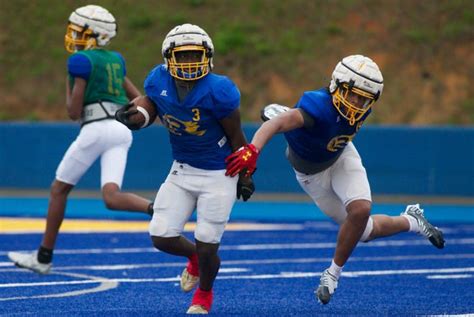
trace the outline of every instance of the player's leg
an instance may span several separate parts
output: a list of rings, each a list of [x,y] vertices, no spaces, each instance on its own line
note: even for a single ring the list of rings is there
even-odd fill
[[[445,241],[444,236],[441,230],[433,225],[425,218],[423,209],[422,210],[418,204],[413,205],[408,205],[405,211],[401,213],[401,216],[373,215],[373,228],[367,239],[362,241],[367,241],[382,237],[390,236],[402,232],[411,231],[423,235],[436,247],[440,249],[444,248]]]
[[[196,199],[193,195],[173,181],[170,181],[171,176],[176,176],[170,174],[166,181],[161,185],[159,190],[155,199],[154,207],[155,211],[151,220],[149,230],[152,241],[154,246],[161,251],[178,256],[184,256],[189,258],[196,255],[196,250],[195,245],[181,234],[187,221],[196,207]]]
[[[381,214],[377,214],[372,216],[373,222],[373,228],[367,240],[368,241],[378,238],[394,235],[401,232],[405,232],[409,231],[410,227],[409,221],[406,217],[400,216],[389,216]]]
[[[56,171],[56,177],[51,186],[46,225],[46,227],[39,250],[31,254],[27,254],[15,252],[9,252],[8,257],[18,266],[26,268],[42,274],[46,274],[50,272],[53,255],[53,251],[60,227],[64,218],[67,199],[68,194],[100,154],[100,150],[97,146],[96,140],[96,136],[93,130],[84,128],[74,142],[70,145]]]
[[[346,209],[347,211],[347,216],[345,220],[341,225],[339,229],[334,257],[334,262],[340,267],[344,266],[361,238],[367,225],[370,216],[371,202],[363,199],[359,199],[353,201],[347,205]]]
[[[148,200],[136,194],[121,191],[121,187],[126,164],[128,149],[127,147],[120,146],[116,146],[103,153],[101,157],[101,170],[102,194],[104,202],[107,208],[111,210],[118,210],[135,211],[147,213],[151,215],[153,212],[153,204]]]
[[[154,205],[154,213],[150,225],[149,231],[153,244],[157,249],[170,254],[187,257],[189,261],[187,266],[183,271],[181,279],[181,287],[183,291],[188,292],[198,283],[199,277],[198,261],[195,245],[181,234],[185,224],[194,210],[196,205],[196,197],[182,186],[184,177],[181,173],[170,173],[167,179],[161,186],[157,194]],[[175,171],[178,163],[174,163],[172,167],[171,171]]]
[[[297,172],[296,173],[297,180],[305,191],[313,200],[322,212],[339,224],[343,224],[347,216],[347,212],[345,207],[333,190],[331,186],[330,177],[330,171],[328,170],[314,175],[307,175]],[[325,304],[328,303],[331,297],[335,291],[338,285],[338,280],[342,271],[342,266],[336,265],[333,258],[331,266],[322,273],[316,293],[317,300]]]
[[[211,308],[213,300],[213,285],[220,267],[220,259],[218,255],[218,250],[225,227],[229,219],[231,210],[236,198],[236,189],[237,177],[231,178],[225,176],[225,171],[208,171],[206,176],[200,176],[201,192],[198,199],[197,206],[197,224],[195,232],[196,248],[199,260],[199,271],[200,277],[199,286],[196,290],[190,307],[187,313],[208,313]]]
[[[150,201],[133,193],[121,192],[121,188],[127,161],[128,152],[132,142],[132,136],[131,131],[122,124],[114,120],[107,120],[99,123],[103,126],[103,130],[108,132],[103,134],[100,141],[103,150],[101,157],[101,185],[104,202],[107,208],[113,210],[137,211],[152,214],[153,212],[152,205]]]
[[[338,240],[334,260],[336,264],[342,267],[347,261],[350,255],[361,238],[365,241],[367,234],[371,233],[373,218],[369,224],[369,220],[371,209],[371,192],[366,172],[360,157],[352,143],[349,143],[341,156],[330,169],[331,184],[335,194],[346,208],[347,216],[339,229]],[[363,236],[366,227],[368,232]]]
[[[334,257],[330,267],[323,272],[316,294],[319,301],[324,304],[328,303],[337,286],[338,280],[344,265],[360,239],[370,234],[372,221],[369,216],[371,205],[370,188],[359,156],[350,144],[335,164],[323,172],[313,175],[305,175],[297,172],[297,178],[301,186],[312,198],[323,212],[330,217],[340,225]]]
[[[47,216],[46,227],[41,244],[42,247],[50,250],[54,249],[55,244],[59,229],[61,225],[64,218],[67,199],[69,193],[73,189],[74,185],[63,182],[56,179],[52,183],[50,191],[50,195],[48,207],[48,212]],[[52,262],[50,258],[48,262]]]

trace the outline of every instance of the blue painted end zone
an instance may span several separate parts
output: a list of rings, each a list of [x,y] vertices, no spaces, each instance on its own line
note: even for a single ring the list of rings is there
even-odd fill
[[[246,202],[244,203],[239,201],[235,205],[231,216],[231,220],[271,221],[288,221],[327,220],[327,218],[313,203],[307,202]],[[103,219],[144,220],[149,219],[147,215],[136,213],[115,211],[111,211],[106,209],[102,200],[98,199],[69,199],[66,214],[66,218]],[[47,212],[48,200],[44,198],[0,198],[0,216],[7,217],[45,217]],[[474,222],[474,206],[470,205],[459,206],[443,205],[428,205],[426,204],[422,206],[430,220],[437,222]],[[374,204],[372,214],[380,214],[397,215],[405,209],[405,205],[395,204]]]

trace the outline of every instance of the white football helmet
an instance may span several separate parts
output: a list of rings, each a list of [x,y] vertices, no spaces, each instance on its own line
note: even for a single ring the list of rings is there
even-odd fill
[[[162,49],[162,54],[169,73],[174,77],[181,80],[196,80],[205,76],[213,69],[213,61],[214,47],[211,39],[205,31],[197,25],[189,24],[184,24],[175,27],[167,34],[163,42]],[[192,53],[196,57],[191,61],[182,61],[179,56],[185,52]]]
[[[105,8],[95,5],[88,5],[79,8],[72,12],[70,16],[65,37],[65,47],[68,52],[75,52],[79,49],[91,49],[100,46],[106,46],[117,33],[117,25],[114,16]]]
[[[369,58],[362,55],[352,55],[344,58],[337,65],[333,71],[329,89],[333,97],[334,105],[340,114],[349,121],[352,126],[370,109],[373,104],[380,96],[383,90],[383,77],[379,68],[375,62]],[[356,96],[361,102],[356,103],[350,100],[355,100],[349,94]]]

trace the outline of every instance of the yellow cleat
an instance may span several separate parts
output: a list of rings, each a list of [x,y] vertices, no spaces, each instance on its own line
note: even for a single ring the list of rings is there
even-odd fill
[[[199,276],[195,276],[193,275],[188,272],[187,268],[184,268],[184,269],[181,275],[180,286],[182,291],[185,292],[189,292],[198,284],[199,280]]]
[[[190,306],[187,312],[187,314],[208,314],[208,312],[203,306],[199,305],[194,305]]]

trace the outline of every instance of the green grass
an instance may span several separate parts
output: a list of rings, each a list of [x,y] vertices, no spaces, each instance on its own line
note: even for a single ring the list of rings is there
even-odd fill
[[[342,57],[354,53],[362,53],[373,57],[380,65],[386,79],[386,86],[380,103],[392,105],[390,111],[374,111],[372,123],[409,123],[423,105],[436,104],[436,93],[421,93],[430,89],[430,82],[419,75],[427,71],[444,86],[448,86],[446,73],[455,73],[464,83],[474,82],[471,57],[474,22],[474,1],[464,0],[349,0],[289,0],[285,1],[273,0],[162,0],[158,1],[96,0],[96,4],[106,7],[113,13],[119,24],[119,33],[108,48],[120,51],[126,59],[129,77],[141,88],[144,78],[154,65],[162,63],[161,46],[164,37],[174,25],[190,22],[202,26],[213,39],[216,50],[214,61],[216,73],[232,74],[232,78],[241,83],[243,119],[257,121],[256,110],[264,103],[274,102],[278,91],[270,91],[271,76],[278,76],[287,82],[292,92],[283,102],[291,105],[295,103],[303,91],[327,84],[333,68]],[[2,0],[0,4],[0,61],[1,65],[0,92],[9,103],[0,114],[0,120],[22,119],[27,120],[46,120],[48,113],[60,113],[67,120],[64,109],[64,90],[67,54],[63,42],[67,18],[73,9],[90,1],[36,0]],[[459,120],[459,124],[474,124],[474,112],[471,95],[461,101],[455,92],[448,92],[447,99],[453,113],[464,113],[468,119]],[[425,123],[451,123],[455,119],[432,114]],[[48,110],[29,114],[25,107],[32,104]],[[462,89],[472,89],[468,85]]]

